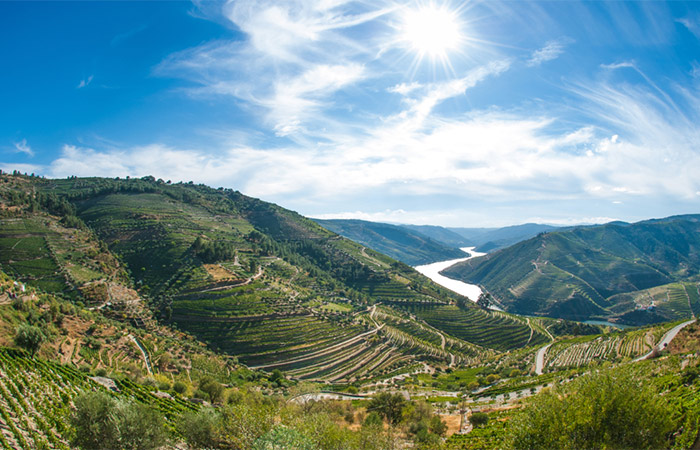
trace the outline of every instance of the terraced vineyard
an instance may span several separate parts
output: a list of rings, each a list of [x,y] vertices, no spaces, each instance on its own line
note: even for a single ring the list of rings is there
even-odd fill
[[[65,419],[69,414],[73,399],[81,393],[96,390],[103,390],[113,395],[134,399],[139,402],[153,406],[167,418],[172,419],[183,412],[197,409],[196,405],[178,398],[157,396],[151,391],[142,386],[127,380],[117,380],[118,393],[110,391],[83,373],[70,367],[39,359],[32,358],[22,351],[11,349],[0,348],[0,426],[0,446],[5,449],[70,449],[67,440],[68,429]]]
[[[645,315],[649,317],[649,321],[663,321],[667,319],[680,320],[695,316],[700,313],[700,296],[698,292],[698,284],[693,282],[677,282],[663,285],[643,290],[617,295],[610,299],[619,304],[619,308],[635,308],[634,312],[627,313],[625,317],[638,318]]]
[[[549,340],[545,335],[529,326],[525,320],[509,314],[493,311],[487,312],[475,307],[462,308],[452,305],[443,305],[425,306],[413,304],[404,308],[430,325],[455,337],[470,343],[497,350],[504,350],[545,343]]]
[[[665,324],[660,326],[622,332],[617,332],[606,335],[595,335],[570,339],[557,342],[550,347],[545,357],[545,368],[558,369],[588,365],[595,361],[618,361],[626,358],[632,359],[649,352],[660,339],[664,332],[671,328],[672,324]]]
[[[13,218],[0,220],[0,263],[7,272],[22,281],[29,282],[49,292],[69,292],[70,288],[66,283],[65,277],[60,274],[60,267],[56,264],[46,239],[53,233],[42,220]]]
[[[414,353],[423,354],[427,357],[433,359],[435,363],[442,365],[446,363],[450,366],[466,365],[491,354],[489,350],[454,337],[420,321],[415,317],[388,307],[383,306],[378,308],[374,318],[384,326],[382,330],[397,346],[411,348]]]

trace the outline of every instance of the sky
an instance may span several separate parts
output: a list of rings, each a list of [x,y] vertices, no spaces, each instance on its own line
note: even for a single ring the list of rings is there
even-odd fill
[[[309,216],[462,227],[501,226],[530,222],[567,225],[617,220],[634,221],[700,211],[700,2],[624,1],[525,1],[239,0],[230,2],[89,2],[0,2],[0,168],[59,178],[70,176],[146,176],[232,188]]]

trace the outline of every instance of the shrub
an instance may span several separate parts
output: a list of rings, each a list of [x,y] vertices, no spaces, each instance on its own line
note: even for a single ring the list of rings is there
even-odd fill
[[[86,450],[111,448],[129,450],[148,450],[163,446],[167,441],[167,436],[163,419],[157,412],[144,405],[115,399],[103,392],[91,392],[80,396],[75,399],[75,410],[69,419],[74,430],[72,444],[82,449]]]
[[[512,445],[515,449],[545,448],[554,449],[605,448],[628,449],[654,449],[670,447],[669,436],[674,427],[674,412],[663,396],[656,395],[652,389],[642,384],[628,373],[619,371],[609,371],[585,376],[571,382],[565,387],[549,390],[535,397],[523,413],[510,422]]]
[[[18,327],[14,338],[15,344],[29,351],[33,357],[38,350],[46,339],[45,335],[39,327],[23,324]]]
[[[472,425],[476,427],[480,427],[484,426],[488,423],[489,419],[488,415],[486,413],[480,412],[474,412],[469,418],[469,420]]]
[[[179,394],[184,395],[187,391],[187,386],[184,382],[180,381],[176,381],[173,385],[173,390]]]

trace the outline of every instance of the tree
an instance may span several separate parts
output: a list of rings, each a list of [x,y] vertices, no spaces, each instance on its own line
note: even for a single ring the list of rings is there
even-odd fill
[[[488,310],[489,307],[492,303],[492,298],[491,294],[486,292],[482,292],[479,296],[477,300],[477,305],[484,309]]]
[[[469,422],[475,427],[480,427],[485,426],[488,422],[489,418],[487,414],[482,412],[474,412],[469,418]]]
[[[194,448],[217,448],[219,444],[220,423],[221,419],[218,413],[214,409],[206,408],[196,412],[187,412],[181,416],[176,425],[177,430],[184,438],[188,445]]]
[[[445,421],[441,419],[439,415],[434,415],[430,420],[429,427],[429,431],[437,436],[444,437],[447,431],[447,425]]]
[[[375,411],[382,415],[390,424],[395,425],[399,423],[402,417],[402,413],[406,403],[404,398],[400,393],[393,394],[382,392],[373,398],[368,405],[368,411]]]
[[[163,418],[156,411],[145,405],[115,399],[106,393],[97,391],[84,394],[74,399],[75,410],[69,419],[74,431],[72,444],[84,450],[102,449],[106,448],[128,450],[150,450],[164,445],[168,440]]]
[[[199,380],[199,390],[206,393],[212,403],[216,403],[221,401],[224,390],[223,385],[211,377],[206,376]]]
[[[32,357],[33,357],[46,339],[45,335],[39,327],[23,324],[18,327],[14,338],[15,344],[29,351]]]
[[[611,448],[620,449],[655,449],[671,447],[669,437],[674,428],[674,411],[663,396],[659,395],[628,371],[618,370],[608,370],[582,377],[563,387],[545,391],[534,398],[524,412],[509,422],[512,448],[519,449],[546,448],[551,449]]]

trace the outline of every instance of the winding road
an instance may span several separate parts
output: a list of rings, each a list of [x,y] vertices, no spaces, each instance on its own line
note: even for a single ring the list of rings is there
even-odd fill
[[[691,319],[676,326],[664,334],[664,335],[658,344],[650,351],[646,354],[637,358],[632,362],[636,362],[647,359],[653,354],[654,350],[663,350],[675,337],[683,328],[692,323],[696,322],[696,319]]]
[[[536,355],[536,360],[535,371],[536,375],[542,375],[544,367],[544,358],[548,349],[549,349],[554,342],[552,342],[539,349]]]

